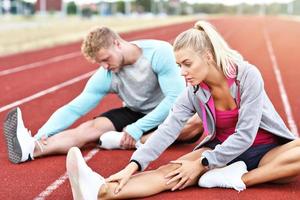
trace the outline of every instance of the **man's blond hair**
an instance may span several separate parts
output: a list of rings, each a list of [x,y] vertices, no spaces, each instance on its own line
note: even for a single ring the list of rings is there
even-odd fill
[[[81,47],[81,51],[85,58],[91,62],[96,62],[96,56],[97,52],[103,48],[108,48],[112,45],[114,40],[116,39],[120,39],[120,36],[116,33],[110,29],[106,27],[102,27],[100,26],[92,29],[91,30],[85,37]]]

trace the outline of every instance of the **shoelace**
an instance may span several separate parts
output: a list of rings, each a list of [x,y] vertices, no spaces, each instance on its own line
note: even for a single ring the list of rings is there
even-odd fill
[[[32,134],[30,130],[26,128],[25,129],[29,134],[32,138]]]
[[[41,141],[35,140],[36,143],[39,147],[42,153],[44,150],[42,144],[39,142]]]
[[[44,149],[40,141],[37,140],[39,139],[34,139],[34,141],[38,146],[42,153],[43,151],[44,153]],[[32,134],[30,130],[26,129],[30,136],[32,137]]]

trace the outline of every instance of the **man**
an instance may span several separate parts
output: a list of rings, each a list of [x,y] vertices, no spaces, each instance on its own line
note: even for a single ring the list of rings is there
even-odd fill
[[[148,138],[144,135],[150,132],[158,126],[167,116],[170,108],[178,95],[185,88],[185,83],[181,76],[174,57],[172,46],[166,42],[155,40],[142,40],[130,42],[123,40],[118,34],[106,27],[97,27],[89,32],[82,45],[82,52],[89,61],[99,63],[100,67],[94,75],[90,78],[81,94],[65,106],[59,108],[39,130],[35,136],[31,137],[30,133],[24,126],[20,109],[16,108],[9,113],[4,125],[4,129],[10,162],[18,163],[42,156],[61,153],[67,153],[70,148],[74,146],[81,147],[87,143],[97,141],[105,148],[111,149],[116,148],[131,149],[144,142]],[[108,93],[116,93],[123,101],[126,106],[111,110],[72,129],[65,130],[79,118],[97,106],[101,99]],[[197,140],[202,130],[200,118],[194,116],[186,125],[179,140]]]

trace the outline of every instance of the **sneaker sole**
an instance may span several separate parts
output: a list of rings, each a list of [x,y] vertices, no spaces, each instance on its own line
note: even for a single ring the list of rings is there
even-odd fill
[[[70,149],[67,155],[67,160],[66,165],[67,171],[69,178],[71,186],[73,197],[74,200],[84,200],[82,193],[80,189],[79,182],[79,173],[78,164],[79,160],[78,160],[81,154],[79,149],[74,147]]]
[[[17,107],[9,112],[5,120],[4,125],[4,134],[6,141],[8,152],[8,157],[11,162],[16,164],[21,162],[22,157],[22,153],[20,144],[18,140],[16,132],[17,132]]]

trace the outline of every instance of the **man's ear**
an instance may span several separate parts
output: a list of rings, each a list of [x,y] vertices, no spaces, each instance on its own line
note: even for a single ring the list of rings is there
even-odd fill
[[[115,40],[114,38],[113,43],[116,47],[120,47],[120,41],[116,39]]]

